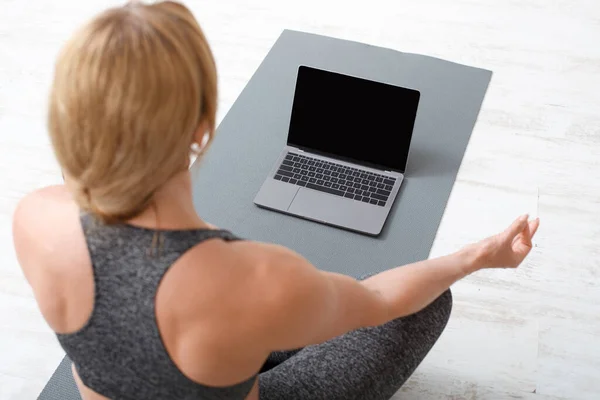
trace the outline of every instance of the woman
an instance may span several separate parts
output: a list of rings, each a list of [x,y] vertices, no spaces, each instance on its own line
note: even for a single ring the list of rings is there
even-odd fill
[[[528,222],[526,216],[517,219],[506,231],[448,256],[395,268],[361,281],[342,275],[319,271],[299,255],[279,246],[242,240],[203,221],[193,209],[189,168],[190,152],[200,156],[213,139],[217,98],[217,79],[212,53],[197,22],[185,7],[171,1],[152,5],[130,4],[104,12],[86,25],[68,42],[57,60],[49,107],[49,130],[55,154],[65,174],[65,184],[36,191],[21,201],[14,215],[14,239],[18,258],[44,316],[73,363],[73,374],[84,399],[388,399],[397,391],[424,358],[445,327],[452,305],[449,285],[482,268],[516,268],[528,254],[539,220]]]

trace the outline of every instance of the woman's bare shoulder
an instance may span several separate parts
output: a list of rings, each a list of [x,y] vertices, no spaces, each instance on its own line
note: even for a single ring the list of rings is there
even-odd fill
[[[315,309],[318,303],[312,299],[319,288],[317,270],[288,248],[272,244],[249,241],[226,242],[219,240],[210,240],[203,243],[182,256],[166,274],[158,290],[156,304],[158,324],[169,354],[184,372],[198,381],[207,381],[223,385],[238,381],[252,375],[272,350],[293,347],[297,340],[290,340],[283,334],[277,334],[290,324],[297,325],[297,320],[308,313],[305,308]],[[311,333],[296,329],[304,344],[304,336],[310,337]],[[194,359],[190,354],[203,355],[201,360]],[[231,364],[237,365],[233,370]]]
[[[197,264],[193,262],[186,267],[171,271],[179,277],[171,281],[173,292],[184,293],[189,291],[180,291],[187,286],[191,292],[198,286],[198,282],[206,282],[202,289],[211,306],[193,302],[180,302],[180,304],[193,304],[205,309],[219,305],[214,308],[215,326],[221,321],[230,327],[234,320],[236,327],[232,332],[246,331],[246,335],[234,334],[238,338],[243,337],[250,338],[254,337],[246,329],[258,329],[257,333],[262,334],[263,329],[270,329],[273,323],[279,324],[282,320],[281,312],[311,304],[314,296],[319,296],[318,287],[324,282],[321,273],[309,262],[292,250],[279,245],[250,241],[241,241],[231,242],[213,241],[200,246],[190,254],[202,267],[196,269]],[[237,318],[223,318],[227,313],[235,314]]]
[[[70,194],[64,185],[56,185],[38,189],[24,196],[18,203],[13,216],[13,223],[16,227],[29,226],[34,226],[38,227],[47,222],[62,218],[65,213],[72,213],[78,209]]]
[[[79,304],[87,306],[90,297],[87,292],[93,293],[93,276],[91,270],[91,263],[79,221],[79,209],[63,185],[43,188],[26,195],[18,204],[13,215],[13,240],[17,258],[26,278],[33,290],[43,315],[55,331],[65,331],[70,329],[73,323],[78,324],[77,318],[67,321],[63,312],[65,299],[75,297]]]
[[[253,320],[260,316],[261,312],[275,299],[290,291],[290,287],[296,285],[303,276],[298,270],[312,268],[303,264],[301,257],[285,247],[271,244],[251,241],[239,241],[227,242],[219,240],[211,240],[202,243],[185,254],[170,268],[161,284],[158,295],[165,294],[164,298],[177,299],[178,307],[174,308],[170,305],[166,308],[170,312],[182,312],[182,316],[195,315],[205,317],[214,316],[213,326],[217,326],[220,320],[230,325],[234,320],[241,330],[244,325],[251,325],[246,319]],[[243,315],[232,319],[222,317],[228,313]],[[247,314],[243,310],[250,310]]]
[[[73,235],[74,229],[78,224],[78,209],[70,194],[63,185],[41,188],[25,196],[18,204],[13,215],[13,235],[16,253],[20,261],[22,257],[26,258],[34,256],[39,253],[54,249],[53,245]]]

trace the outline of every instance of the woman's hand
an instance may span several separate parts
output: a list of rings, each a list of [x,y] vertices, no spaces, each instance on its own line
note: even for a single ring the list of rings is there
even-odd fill
[[[532,240],[539,226],[539,218],[528,222],[528,216],[524,215],[519,218],[510,226],[504,231],[500,233],[471,246],[477,255],[479,268],[517,268],[523,261],[532,249]]]

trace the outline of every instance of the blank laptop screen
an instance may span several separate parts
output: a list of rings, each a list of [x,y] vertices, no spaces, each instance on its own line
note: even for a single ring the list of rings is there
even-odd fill
[[[297,147],[355,162],[401,172],[405,171],[420,95],[418,91],[317,69],[301,66],[298,72],[288,139],[288,145]]]

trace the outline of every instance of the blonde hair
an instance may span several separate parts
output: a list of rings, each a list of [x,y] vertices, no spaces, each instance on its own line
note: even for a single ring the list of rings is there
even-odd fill
[[[149,5],[132,3],[105,11],[79,30],[66,45],[57,60],[49,104],[48,126],[53,147],[59,163],[74,185],[75,199],[82,210],[91,212],[105,222],[118,222],[134,217],[148,207],[156,190],[177,173],[187,168],[192,144],[198,128],[207,124],[207,145],[214,135],[217,101],[217,80],[214,59],[201,28],[189,10],[181,4],[168,1]]]

